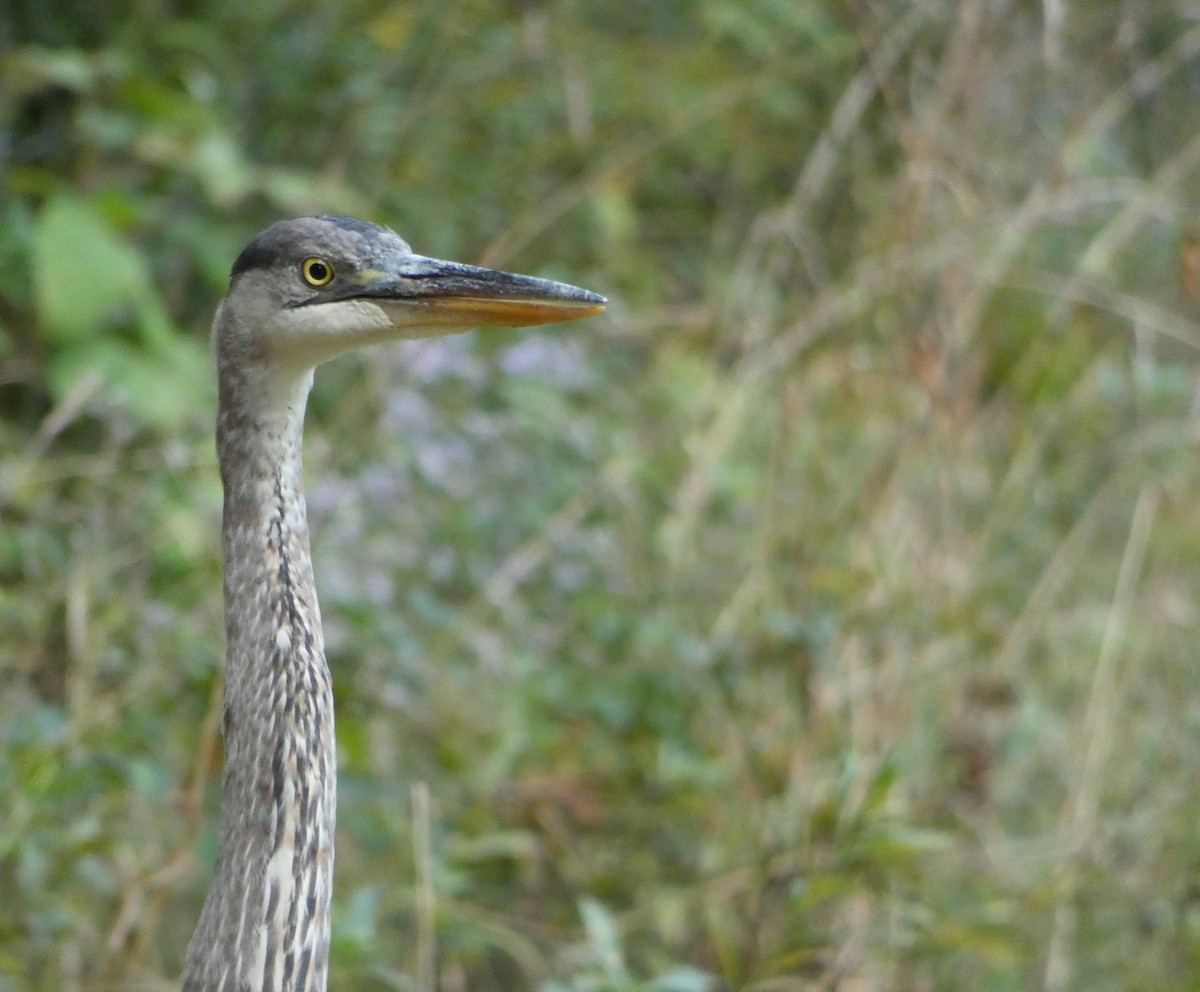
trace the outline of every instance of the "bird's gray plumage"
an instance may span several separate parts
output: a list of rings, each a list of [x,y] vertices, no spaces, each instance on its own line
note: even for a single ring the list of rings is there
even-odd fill
[[[367,260],[381,257],[391,252],[411,253],[410,247],[400,236],[390,229],[352,218],[332,216],[299,218],[275,224],[253,239],[240,254],[232,267],[231,278],[236,279],[242,272],[252,269],[267,269],[300,262],[306,257],[319,251],[344,260]]]
[[[252,241],[233,264],[230,289],[213,322],[219,385],[217,443],[224,493],[222,536],[227,651],[224,712],[225,766],[217,859],[212,884],[184,963],[183,992],[322,992],[326,988],[334,847],[336,757],[331,679],[326,661],[311,560],[301,468],[302,421],[315,365],[348,349],[395,338],[444,334],[480,323],[529,324],[587,316],[603,309],[603,298],[566,285],[421,257],[389,229],[349,218],[311,217],[277,223]],[[315,258],[329,282],[306,280],[304,264]]]

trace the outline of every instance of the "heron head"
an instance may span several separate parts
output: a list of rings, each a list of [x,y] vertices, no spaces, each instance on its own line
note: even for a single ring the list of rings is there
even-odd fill
[[[251,361],[302,371],[348,350],[382,341],[445,335],[482,325],[523,326],[576,319],[600,313],[607,303],[603,297],[567,284],[416,255],[405,241],[388,228],[345,217],[320,216],[281,221],[261,233],[244,249],[232,268],[230,290],[221,305],[214,327],[218,360]]]

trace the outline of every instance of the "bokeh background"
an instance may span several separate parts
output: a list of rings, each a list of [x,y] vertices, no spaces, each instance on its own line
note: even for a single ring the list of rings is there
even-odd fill
[[[222,622],[209,320],[238,249],[271,220],[308,212],[346,212],[394,225],[420,252],[568,280],[611,296],[606,317],[528,332],[497,331],[375,350],[321,369],[310,409],[306,454],[314,551],[337,696],[341,780],[331,988],[425,992],[682,992],[840,990],[1175,990],[1200,987],[1200,326],[1200,3],[1162,0],[638,0],[612,5],[556,0],[236,0],[7,0],[0,8],[0,992],[172,989],[211,873],[219,792]]]

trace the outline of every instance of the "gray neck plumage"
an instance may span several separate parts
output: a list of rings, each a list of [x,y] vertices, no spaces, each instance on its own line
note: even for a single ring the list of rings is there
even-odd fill
[[[225,769],[218,852],[214,880],[186,957],[183,992],[323,992],[326,988],[335,809],[335,753],[332,694],[314,586],[301,473],[302,426],[311,373],[266,391],[222,368],[218,447],[224,490],[223,546],[227,654],[224,719]]]

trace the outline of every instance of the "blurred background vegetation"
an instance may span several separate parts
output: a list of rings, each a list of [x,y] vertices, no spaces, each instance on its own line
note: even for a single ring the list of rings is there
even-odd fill
[[[381,349],[322,369],[310,409],[307,457],[315,556],[337,695],[341,775],[332,988],[568,992],[771,990],[1166,990],[1200,986],[1200,502],[1198,377],[1200,4],[1159,0],[636,0],[632,2],[9,0],[0,15],[0,992],[173,988],[211,870],[219,794],[222,627],[209,319],[240,245],[279,216],[342,211],[394,225],[420,252],[562,278],[610,295],[606,318],[530,333],[502,332]]]

